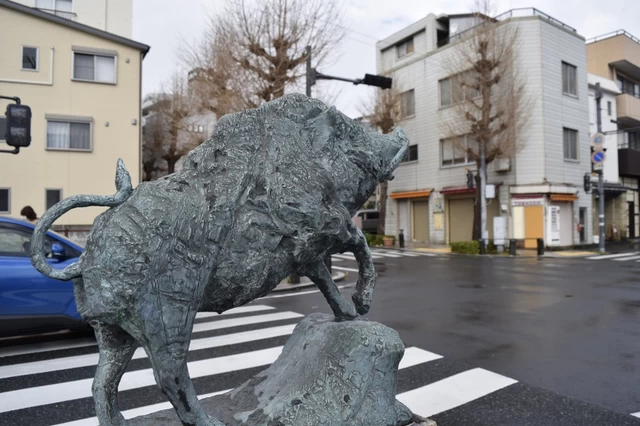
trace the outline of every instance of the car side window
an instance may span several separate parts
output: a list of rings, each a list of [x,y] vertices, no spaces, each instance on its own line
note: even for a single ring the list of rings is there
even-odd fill
[[[0,227],[0,256],[29,257],[30,248],[32,233],[24,230],[11,227]],[[51,253],[51,244],[52,240],[49,238],[45,238],[45,249],[46,257],[50,257]]]
[[[367,219],[378,219],[379,217],[379,213],[377,212],[371,212],[367,214]]]

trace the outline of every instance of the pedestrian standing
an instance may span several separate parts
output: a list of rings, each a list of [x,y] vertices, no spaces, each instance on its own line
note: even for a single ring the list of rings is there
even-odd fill
[[[24,207],[23,207],[20,213],[20,215],[26,218],[26,220],[34,224],[38,222],[39,219],[33,208],[30,206],[26,206]]]

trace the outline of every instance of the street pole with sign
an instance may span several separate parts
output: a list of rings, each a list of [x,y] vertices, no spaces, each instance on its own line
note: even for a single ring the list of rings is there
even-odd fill
[[[601,104],[602,94],[600,83],[596,83],[595,90],[597,121],[597,132],[592,138],[592,168],[598,175],[599,212],[599,249],[600,253],[605,253],[605,213],[603,171],[603,164],[605,159],[604,146],[604,135],[602,132]]]
[[[384,89],[390,89],[392,85],[392,79],[387,77],[377,75],[365,74],[364,79],[351,79],[323,74],[317,71],[312,65],[311,59],[312,57],[311,47],[307,45],[306,50],[307,57],[306,60],[306,95],[311,98],[312,94],[312,86],[316,84],[317,80],[336,80],[350,82],[356,85],[362,84],[377,87]],[[325,260],[325,264],[330,273],[332,269],[331,260],[331,256],[327,256]]]

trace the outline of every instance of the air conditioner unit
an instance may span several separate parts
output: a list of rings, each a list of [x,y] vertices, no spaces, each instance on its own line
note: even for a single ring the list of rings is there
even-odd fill
[[[496,172],[506,172],[510,171],[510,159],[508,158],[498,158],[494,160],[494,168]]]

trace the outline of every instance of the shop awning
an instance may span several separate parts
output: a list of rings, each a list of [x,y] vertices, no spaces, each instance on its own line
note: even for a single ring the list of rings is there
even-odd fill
[[[433,190],[427,189],[422,190],[397,192],[389,194],[390,198],[395,199],[401,199],[420,198],[429,197],[432,191]]]
[[[462,186],[455,186],[443,187],[439,192],[443,195],[447,195],[468,194],[473,194],[477,193],[475,188],[470,189],[465,185]]]
[[[578,196],[575,194],[551,194],[551,201],[569,202],[578,200]]]

